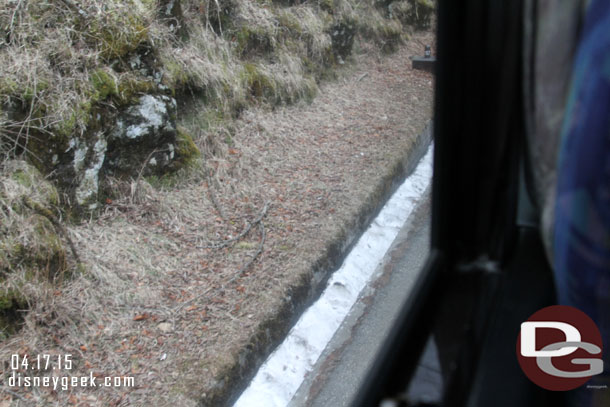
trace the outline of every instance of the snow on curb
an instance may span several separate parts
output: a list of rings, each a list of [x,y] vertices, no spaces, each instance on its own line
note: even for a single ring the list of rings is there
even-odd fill
[[[287,405],[302,383],[306,374],[311,370],[321,354],[358,298],[359,294],[366,285],[408,217],[427,188],[431,180],[433,147],[431,145],[413,173],[409,176],[392,196],[347,256],[341,266],[330,278],[326,288],[318,300],[308,308],[288,334],[286,338],[261,366],[253,380],[234,405],[234,407],[283,407]]]

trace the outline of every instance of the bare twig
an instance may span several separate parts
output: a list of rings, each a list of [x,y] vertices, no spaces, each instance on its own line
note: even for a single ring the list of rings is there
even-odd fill
[[[11,20],[8,26],[8,31],[10,40],[12,43],[13,35],[13,31],[15,24],[15,19],[20,9],[22,4],[22,0],[19,0],[12,15]]]
[[[364,73],[358,77],[359,78],[355,81],[358,82],[362,80],[362,79],[368,75],[368,72],[366,72]]]
[[[264,227],[264,223],[260,221],[259,226],[261,233],[261,241],[257,251],[243,267],[227,282],[230,283],[234,281],[239,277],[243,275],[260,255],[262,253],[266,237],[265,229]]]
[[[197,246],[198,249],[208,248],[217,249],[227,247],[240,240],[249,233],[253,226],[259,224],[266,214],[268,209],[268,202],[266,202],[261,212],[257,217],[252,223],[248,223],[246,227],[236,236],[218,243],[210,244],[201,246]]]
[[[212,181],[210,173],[211,169],[207,168],[206,167],[205,172],[208,184],[208,194],[211,202],[214,207],[217,211],[219,215],[222,219],[225,219],[225,216],[223,212],[221,207],[218,202],[212,188]]]
[[[172,313],[175,316],[173,317],[177,316],[180,311],[185,307],[195,302],[204,297],[213,289],[209,288],[204,291],[198,295],[182,303],[176,307]]]

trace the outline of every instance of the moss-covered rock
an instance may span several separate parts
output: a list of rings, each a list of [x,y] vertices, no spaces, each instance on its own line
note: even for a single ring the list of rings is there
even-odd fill
[[[6,163],[4,170],[0,175],[0,329],[0,337],[8,335],[16,331],[24,309],[31,303],[37,300],[25,293],[40,291],[34,288],[40,284],[61,281],[68,271],[67,253],[63,239],[55,224],[57,217],[58,193],[51,183],[43,178],[36,168],[21,160],[14,160]]]
[[[179,166],[177,162],[178,134],[176,127],[177,104],[175,99],[162,95],[144,95],[139,98],[137,103],[129,107],[117,117],[116,123],[108,140],[108,146],[104,164],[104,170],[117,176],[136,176],[141,173],[146,174],[155,173],[159,174],[166,170],[174,169]]]
[[[252,96],[265,99],[268,101],[272,102],[276,99],[277,93],[277,85],[272,78],[265,74],[256,64],[250,63],[244,64],[244,69],[243,73],[245,82]]]

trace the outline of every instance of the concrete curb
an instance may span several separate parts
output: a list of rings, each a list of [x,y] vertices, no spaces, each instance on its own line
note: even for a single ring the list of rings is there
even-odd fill
[[[343,230],[336,235],[314,263],[308,276],[303,275],[298,284],[291,287],[277,313],[271,318],[262,322],[257,331],[250,339],[248,345],[241,351],[232,367],[218,375],[217,386],[198,401],[198,405],[205,407],[231,406],[247,386],[257,370],[267,357],[284,338],[290,329],[296,322],[304,310],[316,300],[324,289],[328,278],[342,263],[344,259],[358,239],[406,177],[412,173],[425,153],[432,139],[432,124],[430,120],[425,126],[423,130],[415,139],[411,146],[387,171],[380,179],[373,192],[361,205],[347,230]]]

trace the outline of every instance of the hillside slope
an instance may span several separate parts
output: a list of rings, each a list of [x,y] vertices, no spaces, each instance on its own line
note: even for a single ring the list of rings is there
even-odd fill
[[[136,387],[57,391],[40,388],[11,388],[0,396],[19,405],[85,404],[81,405],[218,405],[230,395],[286,330],[292,316],[316,290],[370,212],[388,192],[430,116],[432,80],[429,74],[411,71],[408,58],[434,42],[429,33],[412,31],[427,1],[405,1],[381,4],[348,1],[292,3],[248,1],[211,2],[179,1],[0,1],[0,26],[6,34],[0,47],[0,290],[1,359],[8,362],[12,355],[73,354],[74,366],[70,372],[43,371],[43,375],[63,374],[135,377]]]

